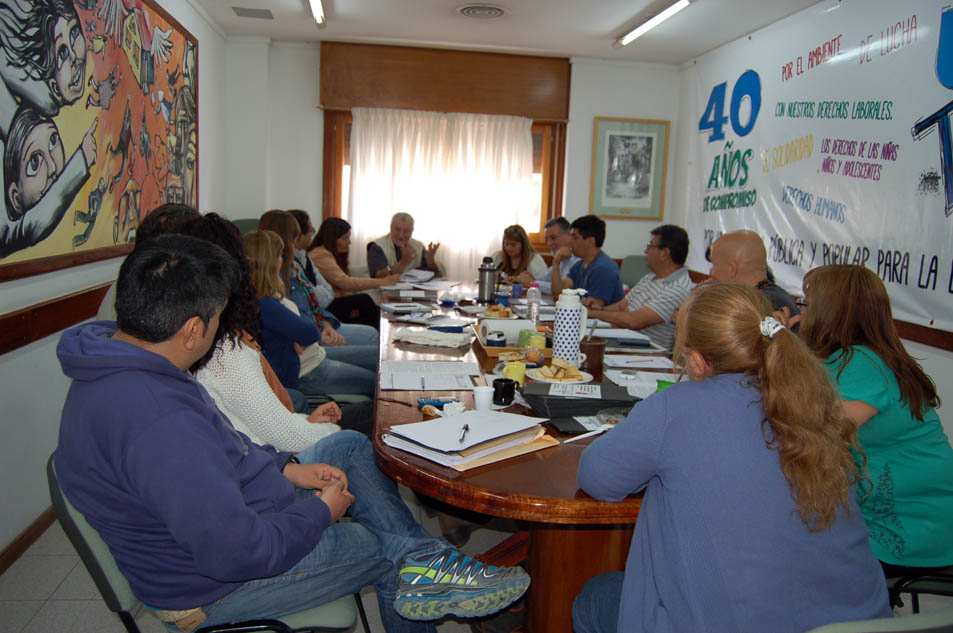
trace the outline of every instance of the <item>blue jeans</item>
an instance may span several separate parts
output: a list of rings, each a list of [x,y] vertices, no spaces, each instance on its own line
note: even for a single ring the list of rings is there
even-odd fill
[[[303,376],[299,377],[298,388],[308,396],[318,396],[332,394],[360,394],[373,397],[375,392],[377,380],[376,372],[366,368],[346,363],[327,357],[317,367]]]
[[[618,624],[619,612],[624,572],[612,572],[599,575],[589,580],[574,601],[572,610],[573,628],[576,633],[616,633]]]
[[[355,345],[349,344],[342,346],[323,346],[326,352],[326,359],[329,359],[366,369],[376,374],[378,367],[378,349],[377,345]],[[355,326],[363,328],[368,326]]]
[[[375,585],[382,621],[388,633],[436,632],[434,624],[403,619],[393,608],[398,582],[397,569],[405,556],[416,552],[441,550],[448,545],[431,536],[418,524],[397,492],[396,485],[375,466],[371,442],[364,436],[351,431],[342,431],[328,436],[297,455],[301,463],[326,463],[341,469],[347,475],[349,491],[356,497],[348,512],[353,522],[332,524],[322,535],[316,547],[295,565],[283,573],[270,578],[249,581],[230,594],[203,608],[208,618],[203,626],[248,619],[276,617],[316,606],[356,592],[366,585]],[[313,491],[297,491],[310,496]]]
[[[286,389],[292,402],[294,411],[298,413],[309,413],[309,407],[305,395],[296,389]]]
[[[374,328],[366,325],[356,324],[342,324],[335,329],[339,334],[345,338],[349,345],[373,345],[376,351],[379,345],[379,332]]]

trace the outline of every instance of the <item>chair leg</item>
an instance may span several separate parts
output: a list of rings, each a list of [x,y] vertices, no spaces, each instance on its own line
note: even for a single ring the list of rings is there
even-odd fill
[[[127,611],[119,611],[117,613],[127,632],[130,633],[142,633],[138,627],[132,614]]]
[[[367,618],[360,594],[355,592],[354,597],[355,598],[359,616],[362,624],[364,633],[371,633],[368,622]]]
[[[915,614],[919,613],[920,609],[919,604],[919,594],[915,592],[911,592],[912,604],[912,612]]]

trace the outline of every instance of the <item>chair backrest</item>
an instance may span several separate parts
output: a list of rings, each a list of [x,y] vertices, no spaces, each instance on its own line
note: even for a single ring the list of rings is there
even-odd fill
[[[238,219],[232,220],[234,224],[238,227],[239,231],[243,235],[258,228],[259,222],[259,218],[242,218]]]
[[[68,500],[59,485],[56,475],[53,456],[47,463],[47,471],[50,494],[53,507],[58,520],[94,581],[108,608],[116,613],[133,612],[140,603],[133,593],[128,582],[119,569],[111,552],[96,530],[87,522],[85,518]]]
[[[620,272],[622,282],[628,287],[634,286],[642,277],[650,272],[647,262],[647,257],[644,255],[628,255],[622,261]]]

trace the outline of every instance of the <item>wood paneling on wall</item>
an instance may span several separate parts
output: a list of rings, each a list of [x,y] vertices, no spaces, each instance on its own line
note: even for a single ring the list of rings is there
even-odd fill
[[[487,53],[480,52],[322,42],[320,52],[320,107],[327,109],[348,110],[353,107],[372,107],[524,116],[537,120],[568,121],[570,66],[568,59]]]

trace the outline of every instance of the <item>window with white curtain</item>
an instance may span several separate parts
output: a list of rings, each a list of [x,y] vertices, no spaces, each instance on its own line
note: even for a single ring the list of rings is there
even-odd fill
[[[390,217],[397,212],[409,212],[415,219],[415,240],[441,243],[437,259],[446,267],[449,278],[472,279],[482,258],[500,249],[503,228],[518,222],[531,232],[540,225],[540,176],[533,174],[533,144],[530,119],[521,117],[366,108],[354,108],[350,140],[350,170],[344,187],[346,216],[352,227],[351,266],[366,266],[366,244],[389,231]]]

